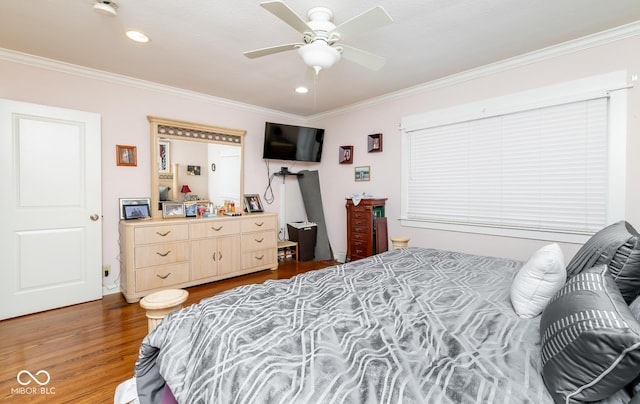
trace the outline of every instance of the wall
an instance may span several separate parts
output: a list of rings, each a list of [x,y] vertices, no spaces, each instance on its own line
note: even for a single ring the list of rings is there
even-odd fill
[[[628,90],[628,120],[626,196],[627,220],[640,229],[640,210],[633,208],[640,205],[640,185],[635,177],[640,170],[640,160],[636,156],[640,146],[640,82],[632,82],[631,75],[640,75],[640,37],[636,36],[570,53],[563,56],[545,57],[542,51],[532,62],[505,69],[500,66],[492,66],[481,72],[473,72],[442,80],[447,84],[433,83],[412,91],[411,95],[390,97],[371,102],[366,106],[358,106],[314,118],[311,123],[325,127],[328,136],[325,141],[321,177],[324,205],[327,212],[327,225],[334,252],[345,252],[346,240],[344,196],[348,194],[367,192],[379,197],[387,197],[387,211],[389,235],[409,236],[411,245],[506,257],[524,260],[537,248],[548,241],[510,238],[404,227],[399,225],[400,207],[400,120],[405,116],[513,93],[618,70],[627,70],[630,84],[634,84],[635,88]],[[371,182],[343,181],[333,183],[332,178],[353,178],[354,166],[371,165]],[[379,153],[367,153],[367,134],[383,133],[383,151]],[[338,150],[341,145],[354,145],[353,165],[338,165]],[[561,245],[566,259],[570,259],[580,246],[566,243]]]
[[[148,197],[150,186],[150,148],[148,115],[247,130],[245,141],[245,173],[244,192],[263,195],[267,186],[267,172],[262,155],[262,149],[265,121],[299,124],[303,123],[300,118],[272,111],[160,87],[113,77],[95,72],[88,72],[84,76],[62,72],[56,64],[34,58],[33,64],[44,65],[45,68],[0,59],[0,98],[94,112],[101,115],[102,135],[102,165],[103,263],[112,266],[110,276],[103,281],[106,293],[116,292],[119,273],[119,243],[118,238],[119,198]],[[306,216],[303,208],[299,189],[295,181],[287,180],[287,221],[304,220]],[[138,146],[138,167],[116,166],[115,144]],[[270,205],[263,199],[263,206],[266,211],[278,212],[280,188],[276,179],[272,188],[276,200]],[[298,163],[296,168],[316,169],[318,165]],[[271,163],[271,170],[279,171],[281,164]]]
[[[40,66],[0,60],[0,97],[22,101],[96,112],[102,116],[103,262],[112,266],[112,273],[104,282],[109,291],[114,291],[118,276],[118,198],[141,197],[140,190],[150,188],[149,167],[150,154],[148,115],[184,120],[246,130],[244,193],[257,193],[263,198],[264,210],[278,212],[282,178],[277,176],[268,188],[268,173],[262,155],[264,121],[318,126],[326,129],[322,164],[271,162],[270,174],[286,164],[292,171],[319,169],[328,235],[335,254],[346,251],[345,195],[364,192],[388,198],[387,212],[390,235],[405,235],[411,237],[410,245],[438,248],[521,259],[526,259],[534,249],[544,244],[544,240],[519,239],[401,227],[398,221],[400,210],[400,158],[399,125],[401,118],[405,116],[621,69],[627,70],[630,76],[640,74],[640,36],[625,39],[550,58],[541,58],[506,69],[492,68],[481,74],[465,75],[362,104],[307,120],[290,115],[194,94],[93,74],[77,75],[59,71],[41,61]],[[640,171],[640,160],[633,157],[640,146],[640,88],[628,90],[627,215],[629,221],[640,226],[640,211],[633,208],[640,205],[640,186],[633,176]],[[286,181],[286,222],[306,219],[297,182],[289,176]],[[138,167],[116,167],[115,160],[115,144],[138,146]],[[383,133],[383,152],[367,154],[367,134]],[[354,145],[353,165],[338,165],[338,150],[340,145]],[[353,181],[354,166],[371,165],[371,182]],[[564,244],[563,249],[568,260],[580,246]]]

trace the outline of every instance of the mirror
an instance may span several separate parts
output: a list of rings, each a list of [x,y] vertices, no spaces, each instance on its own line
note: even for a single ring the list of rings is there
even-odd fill
[[[162,218],[162,201],[174,201],[195,200],[219,205],[227,201],[234,201],[237,210],[243,210],[243,148],[245,131],[153,117],[148,117],[151,127],[151,166],[151,202],[152,218]]]

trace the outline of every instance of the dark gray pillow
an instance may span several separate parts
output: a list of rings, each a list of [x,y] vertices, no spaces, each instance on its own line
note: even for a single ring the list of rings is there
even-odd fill
[[[614,280],[604,264],[581,272],[568,280],[564,287],[553,297],[543,312],[540,325],[544,382],[555,402],[594,401],[606,398],[627,385],[640,374],[640,323],[635,319],[620,293]]]
[[[570,278],[588,268],[602,264],[607,264],[609,270],[613,276],[627,304],[631,303],[640,292],[640,235],[627,221],[619,221],[601,230],[590,238],[580,249],[567,265],[567,277]]]

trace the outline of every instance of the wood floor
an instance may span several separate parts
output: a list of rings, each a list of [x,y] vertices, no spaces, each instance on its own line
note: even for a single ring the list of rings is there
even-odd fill
[[[112,403],[116,386],[131,377],[141,341],[147,333],[147,322],[144,310],[137,304],[127,304],[121,294],[113,294],[96,301],[8,320],[0,321],[0,401],[6,402],[101,403]],[[328,266],[334,263],[309,261],[305,262],[283,261],[276,271],[265,271],[187,289],[191,295],[185,304],[195,303],[206,297],[243,284],[260,283],[270,279],[285,279],[300,273]],[[30,372],[41,382],[46,382],[46,373],[37,374],[41,369],[49,373],[50,381],[41,387],[24,371],[19,379],[24,383],[31,381],[28,385],[23,386],[18,383],[18,374],[24,370]]]

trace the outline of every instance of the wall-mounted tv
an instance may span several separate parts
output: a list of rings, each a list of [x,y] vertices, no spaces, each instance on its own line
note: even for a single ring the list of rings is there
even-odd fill
[[[320,162],[322,151],[324,133],[324,129],[282,124],[266,122],[263,155],[263,159],[288,160],[312,162]]]

